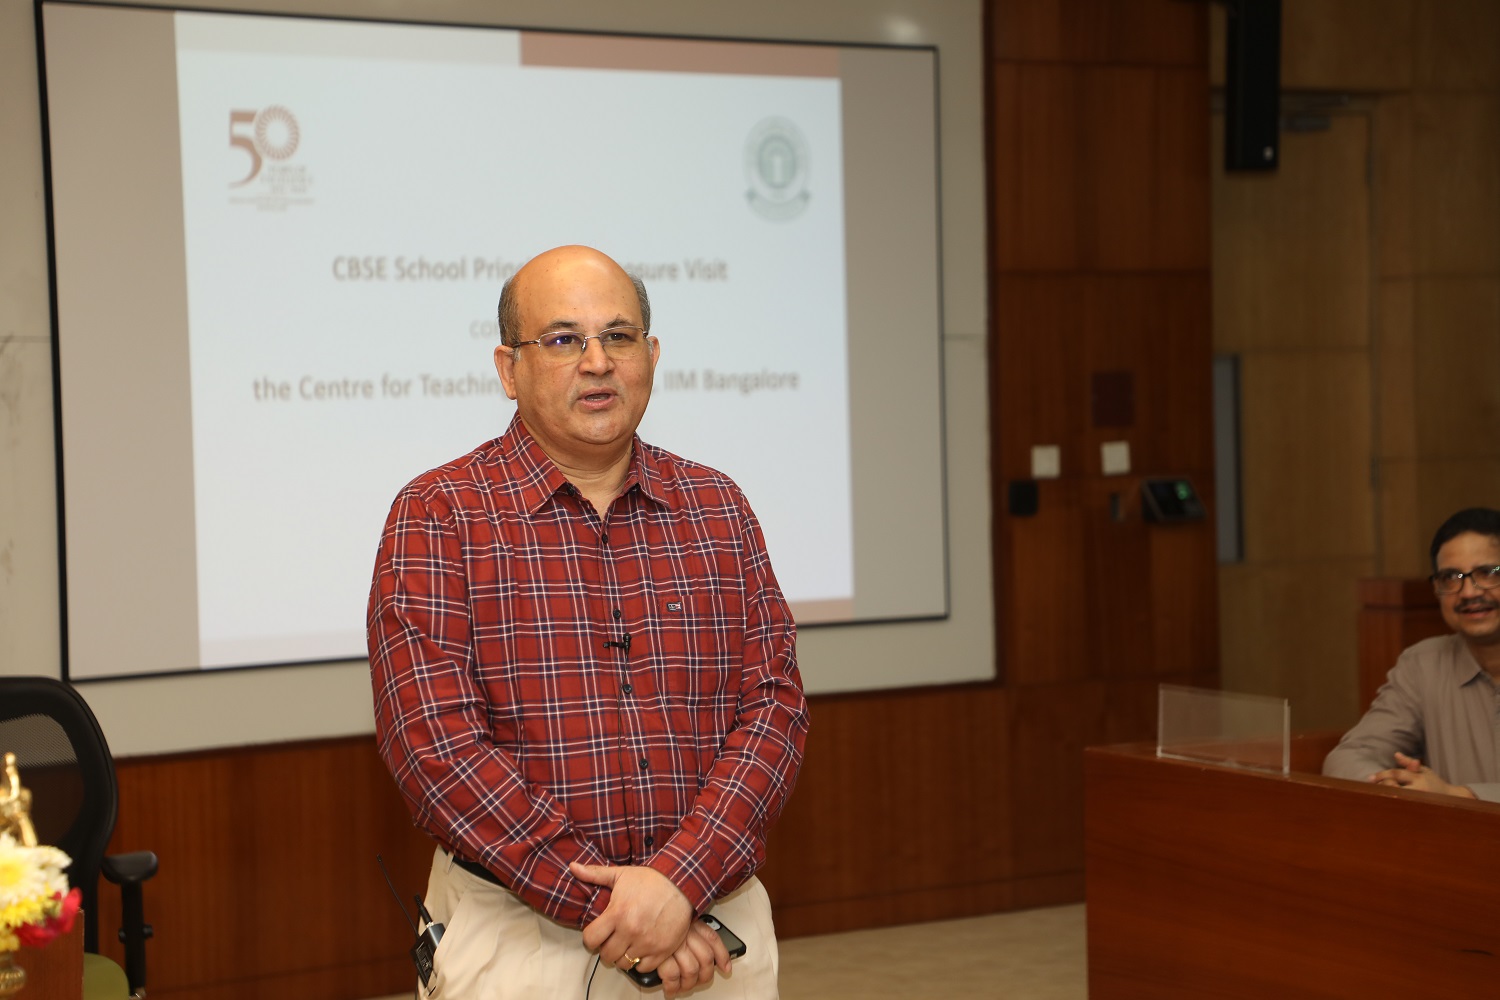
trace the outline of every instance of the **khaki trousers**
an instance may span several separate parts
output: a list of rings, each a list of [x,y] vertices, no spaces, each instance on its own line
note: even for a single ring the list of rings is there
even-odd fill
[[[580,1000],[615,1000],[662,996],[661,987],[645,990],[614,967],[601,962],[583,946],[581,931],[560,924],[534,911],[512,892],[480,878],[455,864],[447,851],[436,850],[424,905],[435,921],[446,926],[434,959],[434,974],[427,988],[418,987],[418,995],[426,1000]],[[779,959],[768,897],[758,878],[753,879],[715,903],[711,912],[747,943],[746,955],[732,961],[730,977],[716,972],[713,981],[683,996],[711,1000],[776,1000]]]

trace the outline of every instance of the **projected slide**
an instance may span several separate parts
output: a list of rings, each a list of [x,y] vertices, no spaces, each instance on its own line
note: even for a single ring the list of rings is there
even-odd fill
[[[346,23],[309,29],[299,22],[178,13],[176,27],[191,362],[200,644],[203,666],[361,655],[373,531],[404,480],[460,454],[502,429],[511,411],[490,361],[498,335],[492,312],[501,283],[527,257],[560,241],[602,247],[646,279],[663,357],[642,437],[735,476],[755,504],[788,599],[807,617],[847,617],[853,601],[838,53],[823,50],[826,77],[775,76],[777,47],[766,47],[760,74],[683,72],[695,46],[603,40],[625,68],[586,68],[599,39],[545,36],[535,65],[527,35]],[[797,481],[797,494],[775,488],[780,477]]]
[[[929,50],[615,36],[42,3],[59,371],[67,675],[74,680],[364,657],[364,612],[376,544],[391,501],[407,481],[502,433],[514,414],[492,365],[499,288],[531,256],[565,242],[598,246],[645,280],[662,353],[642,438],[733,476],[760,516],[775,569],[800,624],[940,617],[947,613],[934,53]]]

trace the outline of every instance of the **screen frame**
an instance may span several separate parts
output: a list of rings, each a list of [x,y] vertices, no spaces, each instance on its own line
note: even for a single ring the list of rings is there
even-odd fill
[[[935,354],[938,455],[938,529],[941,540],[941,612],[804,623],[803,630],[830,631],[947,620],[952,616],[953,590],[950,512],[946,298],[941,91],[942,69],[938,45],[678,32],[604,30],[464,20],[442,20],[206,6],[159,3],[96,3],[91,0],[38,0],[37,37],[40,85],[44,110],[46,106],[44,31],[40,14],[43,6],[102,7],[172,12],[181,11],[403,25],[546,32],[554,34],[803,45],[852,49],[888,49],[930,52],[933,62],[935,204],[934,208],[937,296]],[[68,562],[63,425],[63,396],[60,327],[57,305],[58,284],[50,142],[45,112],[43,122],[49,277],[52,300],[52,330],[59,567],[60,637],[63,677],[79,684],[157,677],[211,676],[238,671],[291,669],[359,661],[344,657],[236,665],[71,676]]]

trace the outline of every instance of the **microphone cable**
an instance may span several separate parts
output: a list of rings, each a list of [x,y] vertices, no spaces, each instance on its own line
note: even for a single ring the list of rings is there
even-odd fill
[[[600,956],[596,954],[596,960],[587,982],[584,1000],[589,1000],[589,996],[591,989],[592,981],[600,964]]]

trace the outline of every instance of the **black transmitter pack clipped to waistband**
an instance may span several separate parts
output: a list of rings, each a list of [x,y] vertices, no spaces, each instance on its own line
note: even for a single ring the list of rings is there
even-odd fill
[[[418,974],[424,987],[428,985],[434,970],[434,954],[444,932],[444,925],[432,921],[419,896],[415,897],[418,911],[425,925],[410,952]]]
[[[434,971],[434,956],[444,931],[444,925],[434,922],[423,904],[420,896],[414,896],[417,910],[425,926],[420,932],[405,909],[385,867],[381,856],[377,855],[376,860],[402,914],[416,937],[416,941],[409,952],[423,987],[428,986]]]

